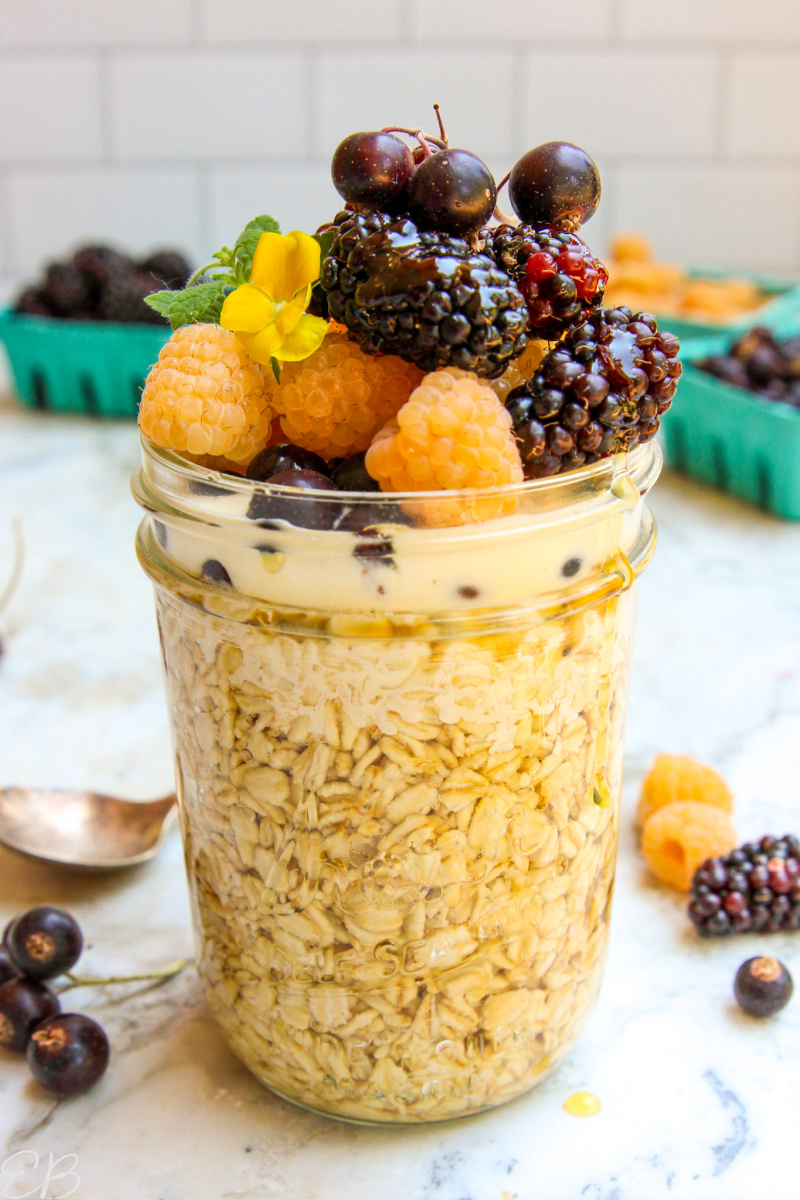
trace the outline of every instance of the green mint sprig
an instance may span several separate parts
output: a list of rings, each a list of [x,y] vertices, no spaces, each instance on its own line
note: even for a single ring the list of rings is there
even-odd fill
[[[233,289],[249,281],[253,258],[259,239],[264,232],[281,232],[277,221],[266,213],[249,222],[236,240],[233,249],[224,247],[212,256],[212,261],[197,270],[190,278],[184,288],[176,290],[164,289],[145,297],[146,303],[157,312],[168,319],[173,330],[187,323],[213,322],[218,323],[225,298]]]

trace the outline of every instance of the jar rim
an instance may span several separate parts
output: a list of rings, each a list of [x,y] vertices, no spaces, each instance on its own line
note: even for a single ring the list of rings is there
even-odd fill
[[[551,509],[561,507],[556,498],[562,495],[564,506],[594,494],[609,492],[619,495],[615,482],[626,477],[634,484],[639,495],[645,496],[660,472],[662,461],[660,446],[655,438],[630,450],[573,470],[547,477],[485,488],[471,488],[394,492],[366,492],[316,489],[312,491],[229,474],[191,462],[174,451],[155,446],[141,436],[143,468],[149,480],[155,483],[154,474],[164,482],[171,476],[187,485],[206,485],[211,495],[217,488],[231,495],[251,496],[257,494],[293,497],[301,494],[305,503],[345,502],[352,506],[380,504],[401,507],[405,504],[475,502],[521,498],[542,499],[542,508]]]

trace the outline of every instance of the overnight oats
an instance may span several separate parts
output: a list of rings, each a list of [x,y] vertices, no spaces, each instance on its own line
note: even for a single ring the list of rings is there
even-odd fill
[[[601,308],[605,270],[576,233],[600,198],[594,163],[579,149],[554,142],[524,155],[511,174],[509,191],[519,222],[497,216],[495,183],[481,160],[427,135],[396,129],[346,138],[333,157],[333,178],[349,208],[312,237],[259,217],[185,289],[151,298],[175,329],[145,385],[140,416],[144,457],[132,487],[146,513],[137,538],[140,561],[155,584],[200,971],[209,1005],[233,1050],[263,1082],[286,1098],[329,1115],[366,1122],[423,1122],[472,1114],[510,1100],[538,1082],[568,1051],[592,1010],[602,975],[614,873],[627,687],[637,579],[652,554],[655,530],[644,500],[661,467],[654,435],[680,376],[676,340],[647,315]]]

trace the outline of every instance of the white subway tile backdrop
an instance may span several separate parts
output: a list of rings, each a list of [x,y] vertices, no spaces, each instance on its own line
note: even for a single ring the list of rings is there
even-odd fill
[[[553,137],[577,141],[599,160],[605,197],[585,236],[600,251],[616,229],[641,228],[663,255],[700,264],[800,273],[800,4],[793,0],[473,0],[128,0],[0,0],[0,292],[6,295],[47,260],[87,238],[111,240],[134,251],[178,243],[196,260],[233,238],[246,218],[270,210],[288,227],[313,228],[338,207],[329,176],[329,156],[340,137],[355,129],[393,123],[433,126],[432,102],[440,102],[454,143],[476,150],[501,175],[526,148]],[[781,238],[752,236],[780,214]]]

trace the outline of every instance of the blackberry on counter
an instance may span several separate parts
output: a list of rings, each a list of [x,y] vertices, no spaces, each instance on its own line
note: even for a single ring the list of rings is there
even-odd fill
[[[800,841],[791,834],[780,839],[769,836],[743,845],[724,857],[709,859],[698,868],[693,878],[688,912],[701,937],[723,936],[733,932],[770,932],[800,929]]]
[[[520,290],[488,254],[473,252],[465,240],[440,233],[419,231],[411,220],[378,213],[341,213],[336,219],[337,233],[322,266],[321,282],[327,294],[330,317],[344,325],[365,352],[395,354],[431,372],[451,365],[489,378],[498,375],[526,346],[527,309]]]
[[[670,333],[658,331],[656,319],[647,313],[633,314],[626,306],[611,310],[595,309],[548,354],[529,382],[511,392],[506,402],[512,418],[527,479],[554,475],[629,449],[652,438],[659,427],[659,417],[670,407],[682,369],[678,356],[679,340]]]
[[[490,231],[490,250],[498,263],[518,285],[528,305],[530,331],[540,339],[555,340],[585,317],[590,310],[602,302],[608,275],[606,268],[583,241],[573,233],[550,228],[536,229],[529,225],[501,225]]]

